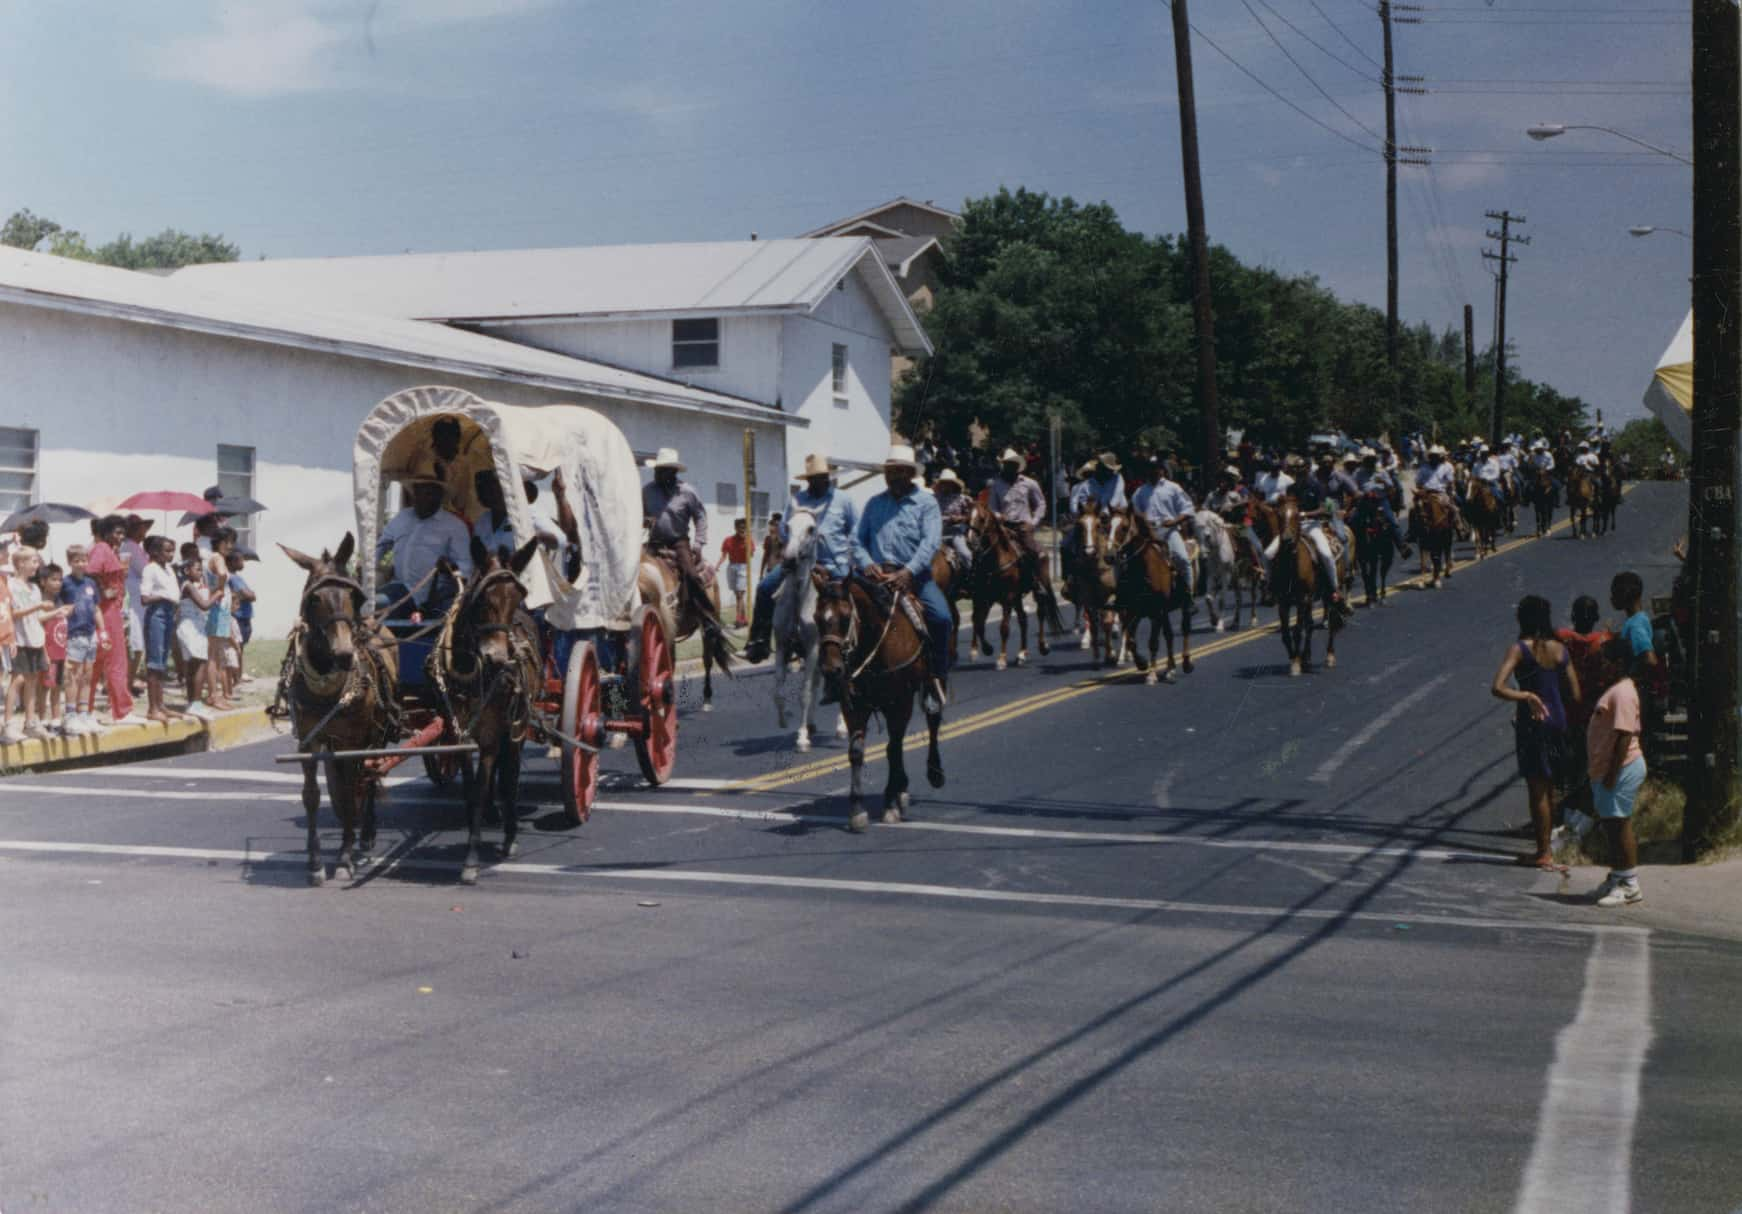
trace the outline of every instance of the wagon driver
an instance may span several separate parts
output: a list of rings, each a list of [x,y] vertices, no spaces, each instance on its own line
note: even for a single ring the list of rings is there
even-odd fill
[[[446,611],[459,590],[455,579],[440,571],[438,564],[445,556],[463,578],[471,575],[470,533],[463,519],[443,508],[447,482],[446,470],[437,463],[428,462],[413,471],[408,478],[413,504],[404,507],[384,529],[376,547],[375,558],[378,562],[390,552],[393,558],[393,580],[379,592],[377,607],[398,604],[391,615],[401,619],[420,609],[425,615]]]
[[[678,478],[684,467],[675,448],[661,448],[652,465],[654,476],[652,481],[643,487],[643,511],[649,526],[648,548],[654,552],[669,554],[678,568],[689,593],[697,602],[709,602],[709,572],[698,555],[707,545],[707,513],[701,499],[687,483]]]
[[[851,567],[853,534],[858,522],[858,511],[852,500],[835,488],[831,479],[836,470],[824,454],[807,454],[803,468],[805,487],[792,496],[788,519],[794,510],[807,510],[815,518],[815,568],[824,571],[833,581],[846,577]],[[775,595],[786,573],[783,563],[776,559],[773,569],[761,578],[755,592],[750,633],[744,653],[745,660],[753,663],[764,660],[770,654]],[[788,536],[788,528],[783,524],[778,538],[783,544]]]

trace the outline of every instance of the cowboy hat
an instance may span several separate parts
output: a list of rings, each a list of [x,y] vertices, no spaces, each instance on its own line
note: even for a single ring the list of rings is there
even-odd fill
[[[1359,449],[1358,456],[1361,460],[1372,459],[1377,459],[1378,455],[1377,451],[1371,447],[1364,446]]]
[[[954,470],[946,468],[941,471],[932,483],[934,488],[942,485],[947,482],[956,485],[959,489],[963,485]]]
[[[1118,473],[1121,469],[1121,464],[1115,453],[1111,451],[1104,451],[1097,456],[1097,462],[1111,471]]]
[[[426,461],[414,466],[402,479],[405,483],[413,485],[422,484],[434,484],[445,488],[447,483],[445,469],[439,461]]]
[[[1306,461],[1301,455],[1293,453],[1289,453],[1282,462],[1285,467],[1301,467],[1305,465]]]
[[[1237,467],[1231,466],[1227,466],[1222,469],[1218,475],[1221,477],[1226,477],[1237,482],[1241,479],[1241,472]]]
[[[1444,456],[1448,454],[1447,449],[1441,444],[1436,443],[1429,446],[1426,453],[1431,456],[1435,455]]]
[[[895,467],[906,467],[917,472],[918,467],[913,448],[907,444],[897,443],[892,445],[882,465],[884,469]]]
[[[661,447],[653,459],[647,462],[647,466],[656,470],[664,468],[671,468],[681,472],[686,470],[675,448]]]
[[[1076,474],[1079,479],[1086,478],[1093,474],[1097,465],[1095,460],[1087,460],[1077,470]]]
[[[829,463],[828,456],[818,453],[811,453],[806,455],[803,466],[803,476],[807,478],[814,476],[832,475],[837,469]]]
[[[1025,457],[1016,452],[1014,448],[1007,447],[999,457],[999,464],[1014,462],[1021,464],[1025,462]]]

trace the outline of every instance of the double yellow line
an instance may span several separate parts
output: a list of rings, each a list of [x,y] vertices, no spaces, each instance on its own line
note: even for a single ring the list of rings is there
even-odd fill
[[[1081,680],[1064,687],[1024,697],[946,723],[940,730],[940,741],[954,739],[1100,691],[1110,686],[1143,680],[1144,672],[1123,668]],[[837,754],[724,785],[720,791],[741,792],[763,792],[849,769],[849,757]],[[1194,662],[1278,633],[1274,624],[1264,628],[1223,635],[1191,654]],[[1500,556],[1534,541],[1535,536],[1522,536],[1499,545],[1489,557]],[[1388,586],[1392,591],[1426,584],[1432,576],[1419,574]],[[905,738],[906,745],[917,746],[927,742],[927,730],[911,731]],[[881,757],[882,747],[867,747],[866,758]],[[1550,536],[1568,526],[1570,519],[1551,526]],[[1467,566],[1477,564],[1474,560],[1464,562]]]

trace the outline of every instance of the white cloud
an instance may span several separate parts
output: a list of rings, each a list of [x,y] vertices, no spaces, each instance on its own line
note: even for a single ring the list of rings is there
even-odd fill
[[[550,5],[555,0],[354,0],[350,3],[316,0],[257,0],[240,6],[214,0],[206,30],[180,36],[147,48],[149,69],[162,78],[197,84],[235,95],[255,97],[329,89],[350,83],[344,71],[348,48],[371,49],[375,40],[448,26],[496,20]]]
[[[1496,162],[1471,160],[1454,162],[1436,166],[1435,173],[1442,186],[1455,191],[1495,183],[1505,177],[1505,165]]]
[[[1274,188],[1281,184],[1285,175],[1283,170],[1262,165],[1252,165],[1251,169],[1254,175],[1269,187]]]

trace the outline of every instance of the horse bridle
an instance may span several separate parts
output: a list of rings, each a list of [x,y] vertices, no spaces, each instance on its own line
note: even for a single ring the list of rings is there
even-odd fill
[[[467,589],[460,607],[460,620],[468,627],[470,635],[475,638],[498,633],[512,633],[512,623],[479,622],[474,618],[483,600],[483,592],[491,586],[506,580],[514,582],[524,595],[525,591],[518,578],[511,570],[498,568],[487,573]]]
[[[819,647],[833,646],[841,651],[843,664],[846,665],[846,654],[858,646],[858,613],[852,601],[851,593],[842,585],[832,585],[826,589],[819,591],[821,603],[829,603],[839,600],[846,604],[848,625],[845,635],[839,636],[819,631]]]

